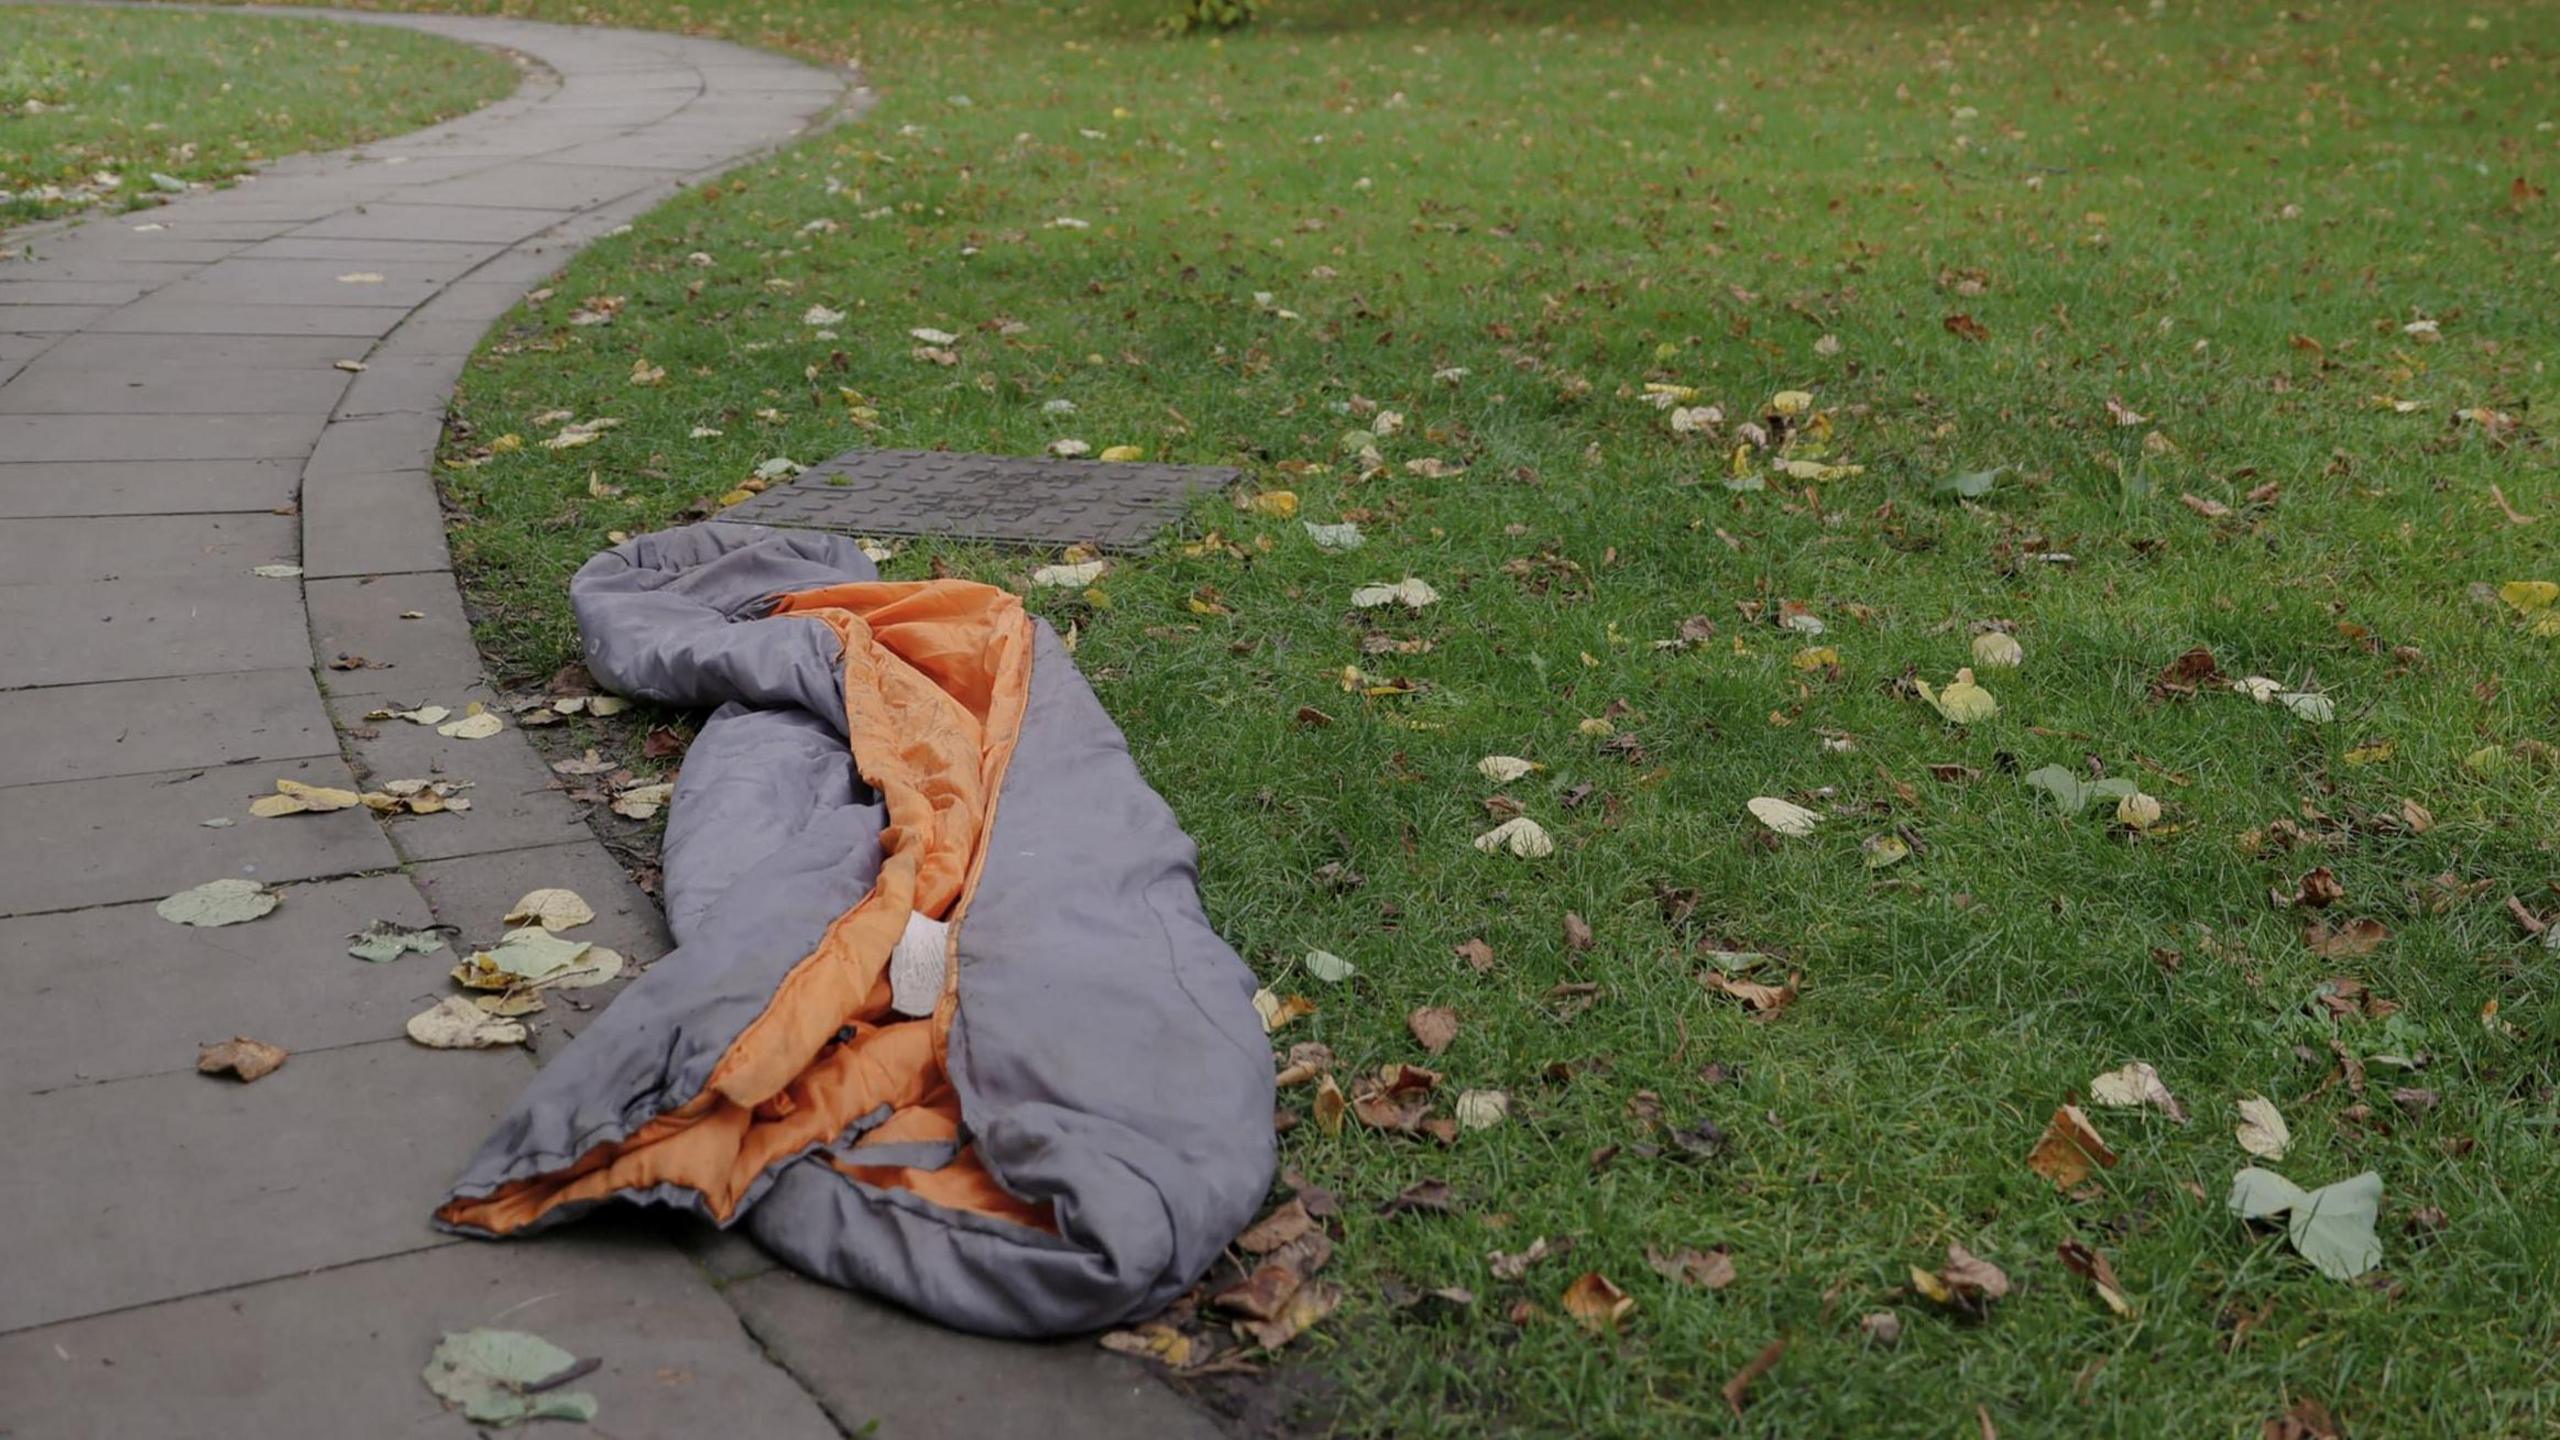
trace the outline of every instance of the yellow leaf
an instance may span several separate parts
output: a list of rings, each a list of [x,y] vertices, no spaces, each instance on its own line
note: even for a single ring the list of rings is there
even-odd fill
[[[716,504],[723,508],[734,506],[753,498],[753,492],[740,488],[725,492],[717,498]]]
[[[1142,447],[1131,445],[1117,445],[1107,447],[1100,452],[1098,457],[1100,461],[1112,463],[1127,463],[1143,460],[1145,453]]]
[[[1799,651],[1792,657],[1792,665],[1799,670],[1812,671],[1840,664],[1840,656],[1835,646],[1809,647]]]
[[[2548,581],[2512,581],[2500,586],[2499,597],[2520,611],[2530,613],[2550,608],[2556,601],[2560,601],[2560,583]]]
[[[1275,519],[1286,520],[1296,517],[1299,510],[1299,500],[1295,492],[1287,490],[1263,491],[1254,497],[1251,503],[1253,511]]]
[[[2386,739],[2352,748],[2346,752],[2343,758],[2347,764],[2359,766],[2380,763],[2390,760],[2396,751],[2396,741]]]
[[[1998,713],[1998,704],[1989,692],[1975,683],[1973,671],[1969,668],[1958,669],[1954,679],[1942,690],[1933,689],[1926,681],[1916,682],[1922,697],[1947,720],[1957,724],[1968,724],[1991,718]]]

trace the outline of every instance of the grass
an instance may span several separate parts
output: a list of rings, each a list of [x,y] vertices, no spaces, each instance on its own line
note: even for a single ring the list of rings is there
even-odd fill
[[[1288,1352],[1335,1387],[1330,1424],[1352,1434],[2245,1435],[2309,1397],[2361,1434],[2544,1435],[2560,1414],[2554,964],[2501,903],[2554,909],[2556,641],[2478,587],[2560,576],[2550,408],[2560,299],[2554,4],[2248,6],[1290,3],[1223,43],[1154,39],[1151,4],[696,3],[681,24],[868,64],[879,110],[668,206],[590,251],[472,367],[451,452],[456,552],[505,667],[529,677],[576,655],[562,583],[611,534],[664,524],[736,487],[760,461],[879,444],[1037,452],[1058,438],[1244,468],[1315,521],[1357,520],[1367,548],[1327,557],[1293,520],[1204,500],[1183,543],[1117,566],[1089,593],[1036,593],[1204,851],[1211,913],[1272,987],[1322,1006],[1274,1039],[1329,1044],[1344,1078],[1419,1055],[1407,1012],[1453,1006],[1446,1088],[1508,1091],[1511,1119],[1449,1147],[1299,1125],[1284,1163],[1341,1196],[1343,1309]],[[2235,1100],[2257,1093],[2292,1122],[2284,1173],[2312,1185],[2375,1169],[2387,1184],[2378,1275],[2339,1284],[2225,1215]],[[2023,1165],[2054,1107],[2129,1060],[2152,1062],[2195,1117],[2093,1111],[2122,1163],[2068,1195]],[[2225,690],[2155,700],[2154,674],[2195,645],[2336,706],[2325,726]],[[2134,779],[2166,808],[2149,835],[2057,810],[2019,775],[2046,764]],[[2269,904],[2318,865],[2393,936],[2366,956],[2315,954],[2302,912]],[[2001,713],[1954,727],[1905,682],[1946,683],[1991,621],[2014,628],[2025,666],[1981,673]],[[2003,1266],[2018,1288],[1977,1322],[1944,1315],[1910,1289],[1953,1241]],[[1712,949],[1779,954],[1801,997],[1767,1020],[1700,986]],[[1866,468],[1809,484],[1744,435],[1787,389],[1813,397],[1789,456]],[[1022,583],[1038,557],[924,543],[888,567]],[[1582,1271],[1608,1275],[1638,1302],[1615,1336],[1585,1334],[1559,1300]],[[560,411],[624,422],[587,449],[473,454]],[[1645,1249],[1726,1245],[1740,1278],[1712,1294],[1657,1279]],[[1555,834],[1547,860],[1478,854],[1500,794]],[[2139,1315],[2117,1319],[2055,1257],[2075,1237],[2109,1256]],[[1441,596],[1421,611],[1354,609],[1354,586],[1414,575]],[[1380,1218],[1377,1203],[1427,1175],[1455,1188],[1455,1214]],[[1718,1387],[1775,1337],[1790,1345],[1735,1422]],[[1646,385],[1692,386],[1721,422],[1676,435]],[[1762,795],[1819,811],[1816,834],[1778,840],[1744,813]],[[1393,1286],[1471,1288],[1474,1306],[1440,1320],[1389,1303]],[[662,24],[659,6],[541,0],[524,13]],[[1643,1155],[1701,1117],[1729,1138],[1712,1160]],[[1486,1262],[1544,1236],[1576,1244],[1510,1283]],[[2317,999],[2340,976],[2397,1009],[2342,1019]],[[959,334],[955,366],[913,358],[916,326]],[[1491,753],[1546,767],[1499,788],[1475,769]],[[1315,948],[1359,967],[1332,987],[1303,968]],[[1914,853],[1872,870],[1860,841],[1880,833]],[[1788,601],[1826,623],[1818,638],[1778,626]],[[1888,1310],[1903,1328],[1888,1348],[1859,1319]],[[1998,467],[1969,501],[1939,482]],[[612,325],[567,323],[620,296]]]
[[[514,67],[492,52],[406,32],[326,23],[126,10],[12,7],[0,25],[0,225],[43,219],[92,207],[123,209],[153,203],[163,190],[155,175],[186,183],[224,182],[275,156],[332,148],[413,130],[487,103],[513,89]]]

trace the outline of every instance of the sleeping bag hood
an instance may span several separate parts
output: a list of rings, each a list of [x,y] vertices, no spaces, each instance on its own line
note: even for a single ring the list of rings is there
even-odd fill
[[[852,541],[829,535],[710,523],[636,538],[588,561],[571,584],[589,670],[615,693],[712,713],[684,758],[664,842],[665,904],[675,944],[538,1074],[436,1211],[440,1226],[473,1236],[523,1236],[612,1200],[680,1208],[745,1232],[794,1268],[975,1332],[1030,1336],[1089,1331],[1152,1314],[1193,1282],[1260,1207],[1274,1169],[1273,1068],[1245,966],[1208,926],[1196,889],[1196,849],[1146,782],[1054,632],[1002,589],[956,580],[886,583]]]

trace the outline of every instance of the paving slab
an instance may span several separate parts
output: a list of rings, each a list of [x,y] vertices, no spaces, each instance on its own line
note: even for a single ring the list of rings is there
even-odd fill
[[[108,313],[80,328],[106,333],[137,333],[172,336],[224,335],[239,336],[330,336],[375,339],[389,332],[407,311],[400,305],[286,308],[233,301],[202,301],[174,298],[165,290]]]
[[[468,811],[391,817],[386,826],[393,845],[407,860],[427,860],[592,840],[582,813],[567,797],[548,768],[513,724],[499,734],[475,740],[444,737],[435,728],[400,719],[369,720],[368,715],[384,707],[376,699],[338,698],[329,705],[345,737],[359,780],[371,787],[388,780],[416,778],[470,782]],[[461,715],[461,702],[446,707]]]
[[[237,577],[257,566],[292,562],[300,537],[293,517],[270,514],[139,516],[21,519],[0,526],[0,589],[46,582],[128,579],[146,584],[170,577]]]
[[[0,334],[46,334],[67,333],[87,329],[102,317],[112,313],[112,308],[100,305],[69,305],[0,303]]]
[[[224,764],[334,756],[339,752],[338,740],[308,668],[299,667],[187,677],[161,678],[0,692],[0,787],[158,772]]]
[[[407,1436],[446,1440],[490,1433],[444,1410],[419,1377],[443,1332],[485,1326],[522,1328],[603,1364],[573,1385],[600,1402],[595,1426],[534,1425],[525,1435],[668,1440],[734,1435],[764,1440],[837,1440],[839,1433],[815,1402],[769,1361],[691,1264],[648,1234],[593,1226],[530,1244],[466,1243],[0,1337],[0,1432],[50,1440],[120,1440],[143,1436]]]
[[[10,624],[0,627],[0,689],[288,667],[310,663],[296,582],[253,576],[245,572],[232,576],[25,585],[7,588]],[[0,465],[0,487],[7,486],[9,467]]]
[[[559,165],[529,159],[440,182],[412,191],[403,198],[425,204],[555,210],[564,213],[585,209],[674,178],[679,171],[670,168],[581,164]],[[648,116],[634,115],[628,119],[643,123]]]
[[[0,1032],[0,1088],[32,1091],[193,1069],[198,1045],[243,1032],[298,1053],[402,1037],[406,1021],[452,989],[448,973],[459,957],[451,949],[374,964],[348,955],[349,939],[379,919],[418,929],[433,923],[427,907],[405,876],[388,874],[284,887],[280,908],[253,923],[211,928],[172,925],[148,902],[0,919],[0,978],[11,998],[12,1022]]]
[[[299,1054],[253,1085],[187,1071],[29,1094],[0,1091],[0,1127],[22,1154],[45,1156],[45,1163],[0,1167],[0,1208],[12,1221],[0,1230],[0,1332],[452,1243],[427,1221],[444,1185],[528,1075],[521,1051],[439,1052],[402,1039]]]
[[[56,516],[204,513],[270,510],[291,504],[299,481],[299,458],[140,465],[129,462],[0,463],[0,520]],[[20,683],[0,672],[0,685]]]
[[[313,579],[446,570],[450,564],[440,505],[430,472],[422,464],[405,471],[349,473],[306,471],[302,502],[304,568]],[[375,419],[436,422],[439,416],[395,412]]]
[[[210,880],[236,876],[274,884],[392,868],[398,859],[366,809],[259,819],[248,815],[248,805],[281,778],[316,786],[347,788],[353,779],[343,760],[329,756],[0,788],[0,915],[61,911],[85,906],[159,899]],[[206,826],[212,819],[231,819],[229,827]]]
[[[534,208],[446,207],[408,203],[384,203],[341,214],[294,229],[293,236],[300,239],[440,240],[512,242],[527,238],[558,222],[560,211]]]
[[[257,412],[329,415],[354,377],[327,364],[305,368],[214,364],[158,341],[161,357],[147,364],[99,364],[51,354],[32,362],[0,389],[0,414],[107,415],[177,415]]]
[[[487,685],[452,576],[439,571],[312,581],[306,587],[313,647],[324,659],[356,654],[376,663],[374,667],[325,673],[323,683],[331,696],[399,698],[407,709],[434,702],[459,710],[466,702],[494,700],[496,692]]]
[[[183,461],[293,457],[306,455],[322,431],[323,417],[307,414],[237,413],[208,415],[141,415],[106,421],[83,414],[0,414],[0,453],[16,463],[68,461]]]
[[[1080,1340],[1044,1344],[987,1339],[920,1323],[905,1311],[776,1269],[727,1286],[725,1294],[755,1338],[822,1403],[847,1434],[873,1433],[902,1440],[982,1440],[986,1437],[1037,1437],[1041,1440],[1218,1440],[1220,1429],[1134,1362]]]
[[[368,475],[397,471],[418,471],[430,464],[442,431],[441,413],[389,413],[356,418],[342,418],[330,424],[309,449],[306,476]]]
[[[44,359],[101,371],[178,366],[216,370],[331,369],[339,360],[362,359],[364,344],[339,337],[192,337],[177,345],[162,336],[82,333],[60,337],[46,352]]]
[[[444,285],[469,268],[468,264],[378,261],[353,263],[326,259],[256,259],[234,255],[156,292],[173,301],[303,307],[411,307],[433,296]]]

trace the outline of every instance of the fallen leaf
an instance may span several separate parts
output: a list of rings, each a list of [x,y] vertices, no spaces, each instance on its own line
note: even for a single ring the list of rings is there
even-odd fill
[[[2335,704],[2328,696],[2304,692],[2280,692],[2274,698],[2298,718],[2308,723],[2319,724],[2329,723],[2335,719]]]
[[[1268,1254],[1318,1228],[1317,1222],[1308,1212],[1302,1199],[1294,1198],[1248,1228],[1236,1238],[1236,1246],[1255,1256]]]
[[[1406,1187],[1380,1207],[1380,1216],[1389,1218],[1406,1213],[1448,1213],[1455,1208],[1453,1193],[1447,1182],[1434,1178],[1425,1178]]]
[[[1817,812],[1781,799],[1763,796],[1751,798],[1745,808],[1766,827],[1781,835],[1799,837],[1810,835],[1818,828],[1822,817]]]
[[[492,711],[480,710],[435,727],[438,735],[448,738],[470,740],[488,738],[501,732],[505,728],[499,716]]]
[[[1309,1280],[1293,1291],[1279,1313],[1267,1320],[1249,1321],[1241,1327],[1264,1350],[1278,1350],[1333,1312],[1341,1302],[1344,1291],[1330,1280]]]
[[[1075,564],[1057,564],[1040,567],[1032,572],[1030,579],[1032,585],[1051,588],[1074,588],[1090,585],[1109,569],[1108,560],[1092,560]]]
[[[1647,1264],[1659,1275],[1675,1284],[1710,1290],[1720,1290],[1732,1284],[1736,1277],[1736,1268],[1728,1250],[1721,1246],[1705,1251],[1684,1247],[1675,1253],[1648,1246],[1645,1252]]]
[[[1347,552],[1359,549],[1366,541],[1356,523],[1320,524],[1313,522],[1302,522],[1304,529],[1319,551],[1330,554]]]
[[[1435,589],[1420,579],[1408,577],[1398,582],[1372,584],[1354,589],[1350,601],[1356,608],[1373,608],[1390,604],[1400,604],[1410,609],[1420,609],[1436,602],[1439,597]]]
[[[2089,1280],[2097,1293],[2110,1310],[2121,1318],[2135,1318],[2136,1312],[2105,1256],[2076,1239],[2065,1239],[2058,1247],[2059,1258],[2067,1269]]]
[[[469,1422],[504,1427],[535,1419],[559,1419],[591,1423],[598,1409],[594,1395],[555,1388],[579,1372],[584,1361],[539,1337],[527,1333],[489,1329],[445,1333],[423,1375],[427,1386],[449,1407],[459,1406]]]
[[[1480,938],[1472,938],[1452,947],[1453,954],[1477,973],[1488,973],[1497,964],[1497,957],[1489,945]]]
[[[1997,716],[1999,706],[1993,696],[1975,682],[1971,668],[1961,668],[1943,690],[1933,689],[1926,680],[1914,682],[1921,696],[1948,721],[1959,725],[1976,723]]]
[[[1720,970],[1711,970],[1699,978],[1707,987],[1742,1001],[1746,1007],[1764,1017],[1773,1016],[1786,1008],[1797,998],[1800,976],[1791,972],[1784,986],[1775,986],[1733,977]]]
[[[1910,850],[1909,844],[1898,836],[1888,833],[1878,833],[1861,840],[1862,863],[1868,869],[1879,869],[1892,865],[1908,857]]]
[[[2262,1422],[2259,1440],[2343,1440],[2343,1432],[2326,1405],[2314,1398],[2305,1396],[2296,1400],[2284,1415]]]
[[[374,963],[389,963],[411,953],[425,954],[444,948],[447,942],[443,934],[433,930],[415,931],[387,921],[377,921],[366,930],[350,936],[352,943],[349,953],[352,957]]]
[[[1511,783],[1541,768],[1536,763],[1517,757],[1502,755],[1487,755],[1478,762],[1478,771],[1490,782],[1498,785]]]
[[[1983,632],[1972,639],[1971,650],[1975,663],[1986,668],[2015,668],[2023,664],[2024,656],[2023,646],[2012,634],[1996,630]]]
[[[2284,1176],[2252,1166],[2237,1172],[2226,1205],[2233,1215],[2252,1222],[2285,1215],[2288,1238],[2294,1249],[2332,1280],[2352,1280],[2379,1265],[2382,1251],[2375,1229],[2384,1187],[2378,1174],[2371,1171],[2307,1192]]]
[[[1880,1346],[1889,1348],[1898,1344],[1902,1333],[1902,1323],[1898,1315],[1890,1311],[1877,1311],[1861,1316],[1859,1323],[1861,1332],[1872,1342]]]
[[[2188,1118],[2182,1105],[2169,1090],[2151,1065],[2137,1061],[2093,1078],[2088,1085],[2090,1098],[2097,1105],[2121,1108],[2151,1107],[2159,1110],[2182,1125]]]
[[[2137,790],[2119,799],[2116,812],[2118,822],[2130,829],[2138,831],[2148,830],[2159,822],[2164,810],[2156,798]]]
[[[1553,1254],[1558,1254],[1570,1248],[1570,1240],[1552,1247],[1546,1237],[1540,1236],[1522,1251],[1508,1254],[1498,1251],[1488,1253],[1488,1269],[1497,1280],[1516,1282],[1524,1278],[1528,1269]]]
[[[544,888],[527,892],[501,919],[509,926],[538,925],[548,931],[560,931],[588,923],[596,918],[593,908],[573,891],[562,888]]]
[[[163,899],[155,908],[158,915],[174,923],[202,927],[215,927],[254,920],[274,911],[282,898],[259,882],[232,877],[209,882]]]
[[[1266,1033],[1272,1032],[1300,1018],[1318,1013],[1315,1003],[1303,996],[1293,995],[1284,1000],[1266,988],[1257,991],[1252,998],[1252,1003],[1264,1022]]]
[[[637,821],[650,819],[671,801],[674,784],[661,782],[634,786],[616,793],[610,802],[610,808],[615,814]]]
[[[1325,950],[1310,950],[1304,958],[1303,965],[1310,977],[1322,983],[1337,984],[1349,979],[1357,972],[1353,965],[1339,956]]]
[[[1507,849],[1514,856],[1526,859],[1543,858],[1552,854],[1555,847],[1552,839],[1542,826],[1528,817],[1522,816],[1511,819],[1476,837],[1472,844],[1481,852],[1491,854]]]
[[[1320,1130],[1329,1137],[1340,1135],[1348,1109],[1346,1097],[1332,1076],[1328,1074],[1320,1078],[1312,1108],[1314,1118]]]
[[[1955,313],[1944,316],[1941,325],[1947,332],[1969,342],[1979,343],[1987,341],[1991,335],[1989,329],[1969,314]]]
[[[289,779],[279,779],[274,782],[277,793],[261,797],[249,806],[252,816],[267,818],[299,813],[325,813],[351,808],[362,803],[358,792],[338,788],[309,786]]]
[[[1586,1328],[1596,1333],[1611,1331],[1636,1308],[1636,1301],[1598,1272],[1585,1272],[1569,1285],[1561,1296],[1561,1307]]]
[[[523,1043],[529,1034],[524,1026],[511,1020],[500,1018],[477,1006],[470,997],[449,994],[428,1010],[415,1015],[406,1022],[405,1032],[413,1041],[434,1048],[482,1048]]]
[[[1998,1266],[1973,1255],[1960,1245],[1950,1242],[1947,1247],[1947,1264],[1935,1273],[1913,1265],[1909,1271],[1915,1289],[1932,1302],[1978,1318],[1987,1311],[1990,1304],[2008,1295],[2011,1281]]]
[[[575,968],[594,946],[586,942],[565,940],[538,926],[513,929],[497,945],[470,955],[453,970],[457,982],[474,989],[505,989],[544,982]]]
[[[1463,1130],[1482,1130],[1500,1124],[1509,1115],[1509,1097],[1505,1092],[1497,1090],[1467,1090],[1460,1095],[1455,1106],[1456,1119]]]
[[[2290,1128],[2273,1103],[2261,1096],[2250,1096],[2237,1101],[2235,1107],[2242,1121],[2235,1129],[2235,1136],[2243,1148],[2252,1154],[2271,1160],[2281,1159],[2290,1147]]]
[[[1579,913],[1568,911],[1562,920],[1562,931],[1567,950],[1574,953],[1584,953],[1593,949],[1596,943],[1596,935],[1589,923]]]
[[[304,572],[303,567],[290,564],[274,563],[252,567],[251,573],[262,578],[283,579],[300,578]]]
[[[2333,926],[2327,921],[2314,922],[2305,932],[2305,942],[2311,950],[2325,958],[2356,958],[2372,954],[2380,945],[2391,938],[2392,932],[2379,920],[2367,917],[2348,920]]]
[[[1425,1006],[1414,1009],[1408,1016],[1408,1029],[1427,1054],[1438,1056],[1453,1042],[1459,1032],[1460,1024],[1456,1010],[1446,1006]]]
[[[236,1036],[218,1044],[201,1046],[196,1069],[203,1074],[233,1074],[243,1083],[253,1082],[283,1066],[289,1053],[277,1046],[242,1036]]]
[[[2052,1181],[2058,1190],[2071,1190],[2084,1182],[2099,1168],[2113,1168],[2118,1158],[2101,1138],[2080,1108],[2068,1104],[2058,1107],[2050,1119],[2047,1128],[2025,1161],[2030,1169]]]
[[[1781,1337],[1767,1345],[1720,1387],[1720,1393],[1731,1411],[1738,1418],[1743,1414],[1745,1402],[1750,1387],[1775,1367],[1786,1349],[1787,1341]]]

